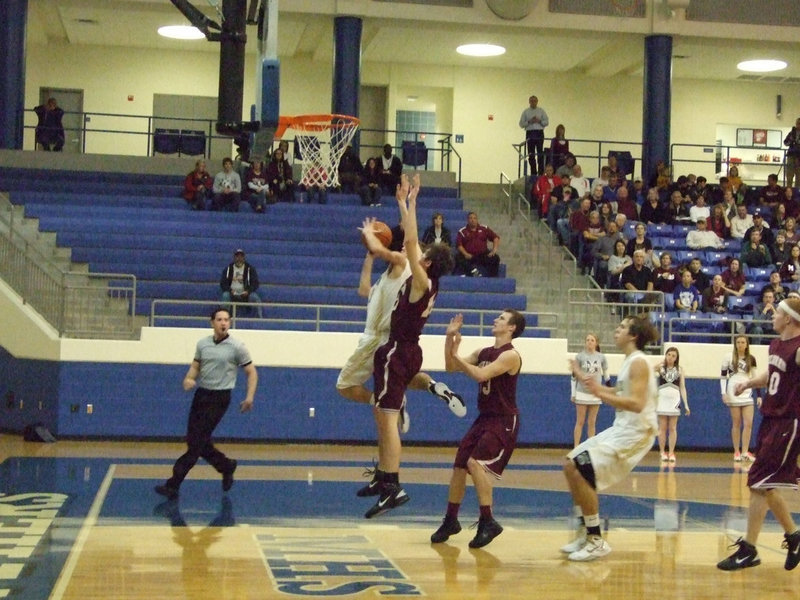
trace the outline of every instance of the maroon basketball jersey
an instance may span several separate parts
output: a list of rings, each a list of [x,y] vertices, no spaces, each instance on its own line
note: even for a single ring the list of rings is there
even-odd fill
[[[479,384],[478,407],[480,415],[495,416],[503,416],[518,415],[518,410],[516,404],[516,389],[519,372],[513,376],[507,372]],[[498,348],[488,347],[481,350],[478,357],[478,366],[483,366],[492,363],[504,352],[508,350],[515,350],[512,344],[508,343]]]
[[[412,287],[413,276],[409,276],[406,280],[398,293],[397,299],[392,310],[389,340],[404,343],[418,343],[420,335],[429,315],[433,308],[438,289],[438,279],[430,279],[431,285],[418,301],[411,303],[409,299]]]
[[[800,335],[787,340],[774,339],[770,344],[769,351],[767,394],[762,403],[761,410],[763,416],[796,418],[800,416],[800,368],[796,362],[797,351],[800,346]]]

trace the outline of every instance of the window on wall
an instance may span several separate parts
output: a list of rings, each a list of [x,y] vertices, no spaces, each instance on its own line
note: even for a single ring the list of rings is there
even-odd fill
[[[397,146],[402,147],[402,141],[420,142],[424,142],[426,147],[430,150],[433,146],[435,136],[429,134],[436,131],[436,113],[429,111],[417,111],[397,110],[396,114]],[[426,168],[432,168],[434,152],[428,151],[427,162]]]

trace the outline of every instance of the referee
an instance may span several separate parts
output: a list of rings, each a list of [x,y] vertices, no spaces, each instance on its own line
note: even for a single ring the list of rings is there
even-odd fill
[[[180,485],[199,458],[203,458],[222,475],[222,488],[225,493],[233,486],[233,476],[238,461],[228,458],[214,446],[211,440],[213,432],[227,410],[231,400],[231,392],[236,383],[237,367],[242,367],[247,376],[247,386],[246,397],[240,405],[240,412],[248,412],[252,408],[258,377],[249,352],[243,342],[229,337],[230,315],[226,308],[215,308],[210,316],[213,335],[200,340],[197,344],[194,358],[183,381],[183,388],[188,391],[196,387],[189,415],[186,434],[187,450],[174,464],[172,477],[163,484],[155,486],[155,491],[171,500],[178,497]]]

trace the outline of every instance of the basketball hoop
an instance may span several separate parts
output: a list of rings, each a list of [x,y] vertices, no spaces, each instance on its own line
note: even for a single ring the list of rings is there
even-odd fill
[[[282,117],[282,124],[297,131],[295,142],[298,146],[303,165],[300,183],[308,187],[329,187],[338,185],[338,167],[342,154],[351,141],[360,123],[359,119],[351,116],[335,114],[317,114],[313,115],[302,115],[286,118]]]

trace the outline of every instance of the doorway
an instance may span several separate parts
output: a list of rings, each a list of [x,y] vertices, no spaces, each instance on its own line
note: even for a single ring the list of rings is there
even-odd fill
[[[41,87],[39,95],[40,104],[45,104],[49,98],[55,98],[59,107],[65,112],[62,121],[65,133],[65,143],[63,149],[63,153],[78,154],[83,153],[83,128],[84,124],[83,103],[84,90],[59,88]]]

